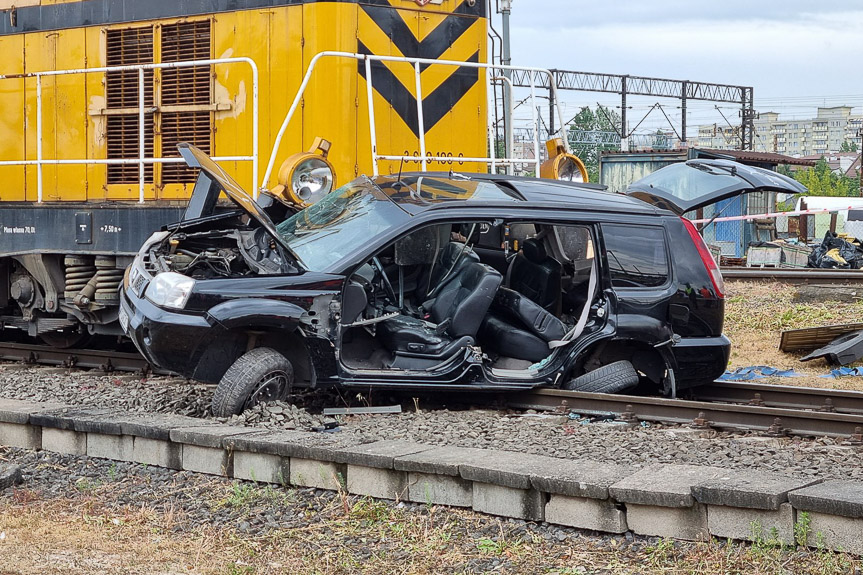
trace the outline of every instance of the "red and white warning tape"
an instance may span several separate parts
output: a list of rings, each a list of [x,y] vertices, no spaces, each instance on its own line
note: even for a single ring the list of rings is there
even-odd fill
[[[736,216],[719,217],[715,219],[707,218],[704,219],[690,220],[694,223],[721,222],[730,221],[739,221],[759,219],[776,218],[784,216],[811,215],[825,213],[837,212],[849,210],[863,210],[863,206],[850,206],[843,208],[830,208],[801,210],[797,211],[767,213]]]

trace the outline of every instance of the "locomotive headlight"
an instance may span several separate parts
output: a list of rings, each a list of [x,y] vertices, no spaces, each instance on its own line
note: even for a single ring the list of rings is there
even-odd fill
[[[165,272],[157,274],[147,287],[145,293],[146,298],[157,306],[174,309],[183,309],[187,302],[191,294],[195,284],[195,280],[181,274],[173,272]]]
[[[331,143],[321,138],[317,138],[309,151],[295,154],[287,159],[280,168],[278,179],[280,184],[274,192],[290,202],[304,207],[316,203],[335,188],[335,173],[332,165],[327,158]]]
[[[581,183],[588,182],[588,177],[586,168],[583,162],[576,156],[567,152],[561,138],[556,138],[546,142],[549,158],[540,165],[540,177],[542,178]]]

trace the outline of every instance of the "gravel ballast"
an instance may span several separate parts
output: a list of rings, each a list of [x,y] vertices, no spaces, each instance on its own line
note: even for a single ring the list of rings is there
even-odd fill
[[[587,459],[627,464],[638,467],[658,463],[670,463],[782,472],[803,478],[862,480],[863,468],[858,464],[863,447],[845,444],[839,439],[770,438],[749,434],[696,430],[683,427],[645,424],[634,428],[612,422],[591,423],[565,416],[537,414],[485,409],[427,409],[406,404],[401,414],[343,416],[337,417],[339,438],[363,443],[386,439],[399,439],[426,444],[506,450],[573,459]],[[7,364],[0,368],[0,397],[126,409],[133,412],[161,412],[208,418],[212,386],[190,383],[178,378],[156,377],[144,380],[130,375],[96,375],[81,371],[61,373],[54,369]],[[281,402],[259,406],[239,416],[217,421],[271,429],[321,430],[336,423],[317,414],[322,406],[343,406],[344,400],[332,391],[308,392],[300,401],[307,409]]]

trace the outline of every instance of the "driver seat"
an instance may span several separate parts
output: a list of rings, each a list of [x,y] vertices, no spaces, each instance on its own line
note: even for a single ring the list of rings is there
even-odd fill
[[[490,307],[496,292],[502,281],[501,274],[489,266],[474,261],[458,267],[459,271],[451,276],[439,290],[436,298],[424,304],[426,315],[424,319],[403,315],[381,322],[378,326],[376,336],[383,345],[395,354],[396,361],[392,367],[398,367],[398,357],[425,358],[439,360],[447,357],[456,351],[474,343],[478,331]]]

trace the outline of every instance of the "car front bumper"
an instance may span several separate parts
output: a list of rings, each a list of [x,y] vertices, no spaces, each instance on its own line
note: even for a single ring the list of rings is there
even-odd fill
[[[193,359],[203,342],[205,342],[213,327],[204,316],[180,312],[167,311],[155,305],[145,298],[137,296],[130,288],[121,292],[120,315],[124,317],[124,331],[144,357],[156,367],[178,373],[186,377],[192,377],[196,367]]]

